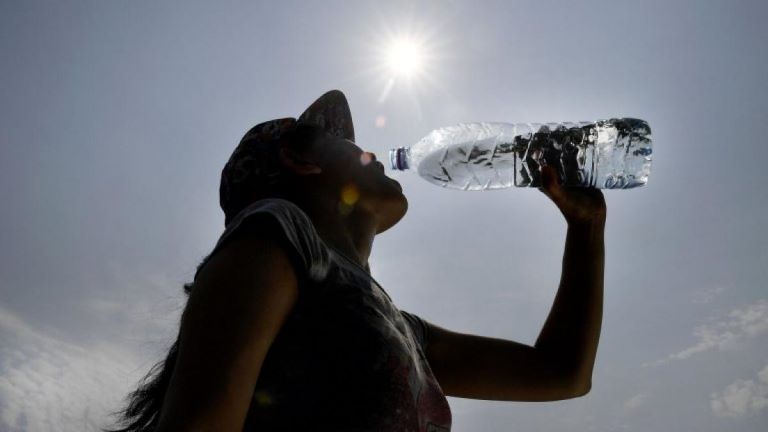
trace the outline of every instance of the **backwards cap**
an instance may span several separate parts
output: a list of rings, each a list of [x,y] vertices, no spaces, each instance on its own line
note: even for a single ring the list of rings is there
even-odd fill
[[[220,186],[220,205],[225,214],[225,225],[247,204],[247,200],[254,191],[267,191],[280,180],[281,168],[279,157],[279,147],[287,144],[287,138],[299,124],[316,125],[332,136],[354,141],[354,130],[349,105],[343,93],[338,90],[331,90],[318,98],[297,119],[290,117],[271,120],[256,125],[246,132],[222,170]]]

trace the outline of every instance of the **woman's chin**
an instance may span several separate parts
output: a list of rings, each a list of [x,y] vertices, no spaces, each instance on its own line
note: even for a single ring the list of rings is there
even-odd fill
[[[379,204],[377,213],[378,213],[380,222],[377,230],[377,234],[386,231],[400,221],[406,213],[408,208],[408,202],[406,197],[401,193],[384,199]]]

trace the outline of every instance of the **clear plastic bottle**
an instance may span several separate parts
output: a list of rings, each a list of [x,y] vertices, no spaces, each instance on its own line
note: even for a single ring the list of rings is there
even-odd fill
[[[416,168],[419,175],[430,182],[443,187],[464,190],[483,190],[513,187],[541,187],[540,165],[550,165],[556,168],[563,185],[616,189],[635,188],[646,184],[650,173],[652,149],[651,129],[646,121],[632,118],[613,118],[592,122],[531,124],[527,123],[466,123],[435,130],[411,147],[402,147],[390,150],[391,169],[398,170]]]

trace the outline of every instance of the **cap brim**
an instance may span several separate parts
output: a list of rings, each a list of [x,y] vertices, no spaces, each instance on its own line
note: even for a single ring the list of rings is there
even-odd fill
[[[353,123],[349,106],[346,98],[342,92],[338,90],[332,90],[325,93],[311,104],[301,115],[298,119],[298,123],[307,123],[322,127],[328,133],[334,136],[351,140],[355,140]]]

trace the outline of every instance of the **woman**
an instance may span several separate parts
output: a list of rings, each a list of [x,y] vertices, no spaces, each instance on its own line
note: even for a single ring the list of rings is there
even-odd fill
[[[553,307],[534,347],[512,341],[450,331],[397,308],[380,285],[371,277],[368,261],[375,235],[395,225],[406,214],[407,202],[398,183],[388,177],[374,155],[356,146],[350,111],[343,93],[332,90],[316,100],[298,119],[284,118],[259,124],[246,133],[223,170],[219,197],[227,226],[214,249],[199,266],[193,282],[184,286],[189,298],[181,320],[179,336],[164,362],[155,366],[123,412],[124,431],[354,430],[359,431],[449,431],[452,418],[446,396],[509,401],[552,401],[582,396],[589,391],[601,324],[606,205],[599,189],[561,188],[555,173],[546,167],[542,172],[545,186],[539,189],[556,204],[568,224],[561,282]]]

